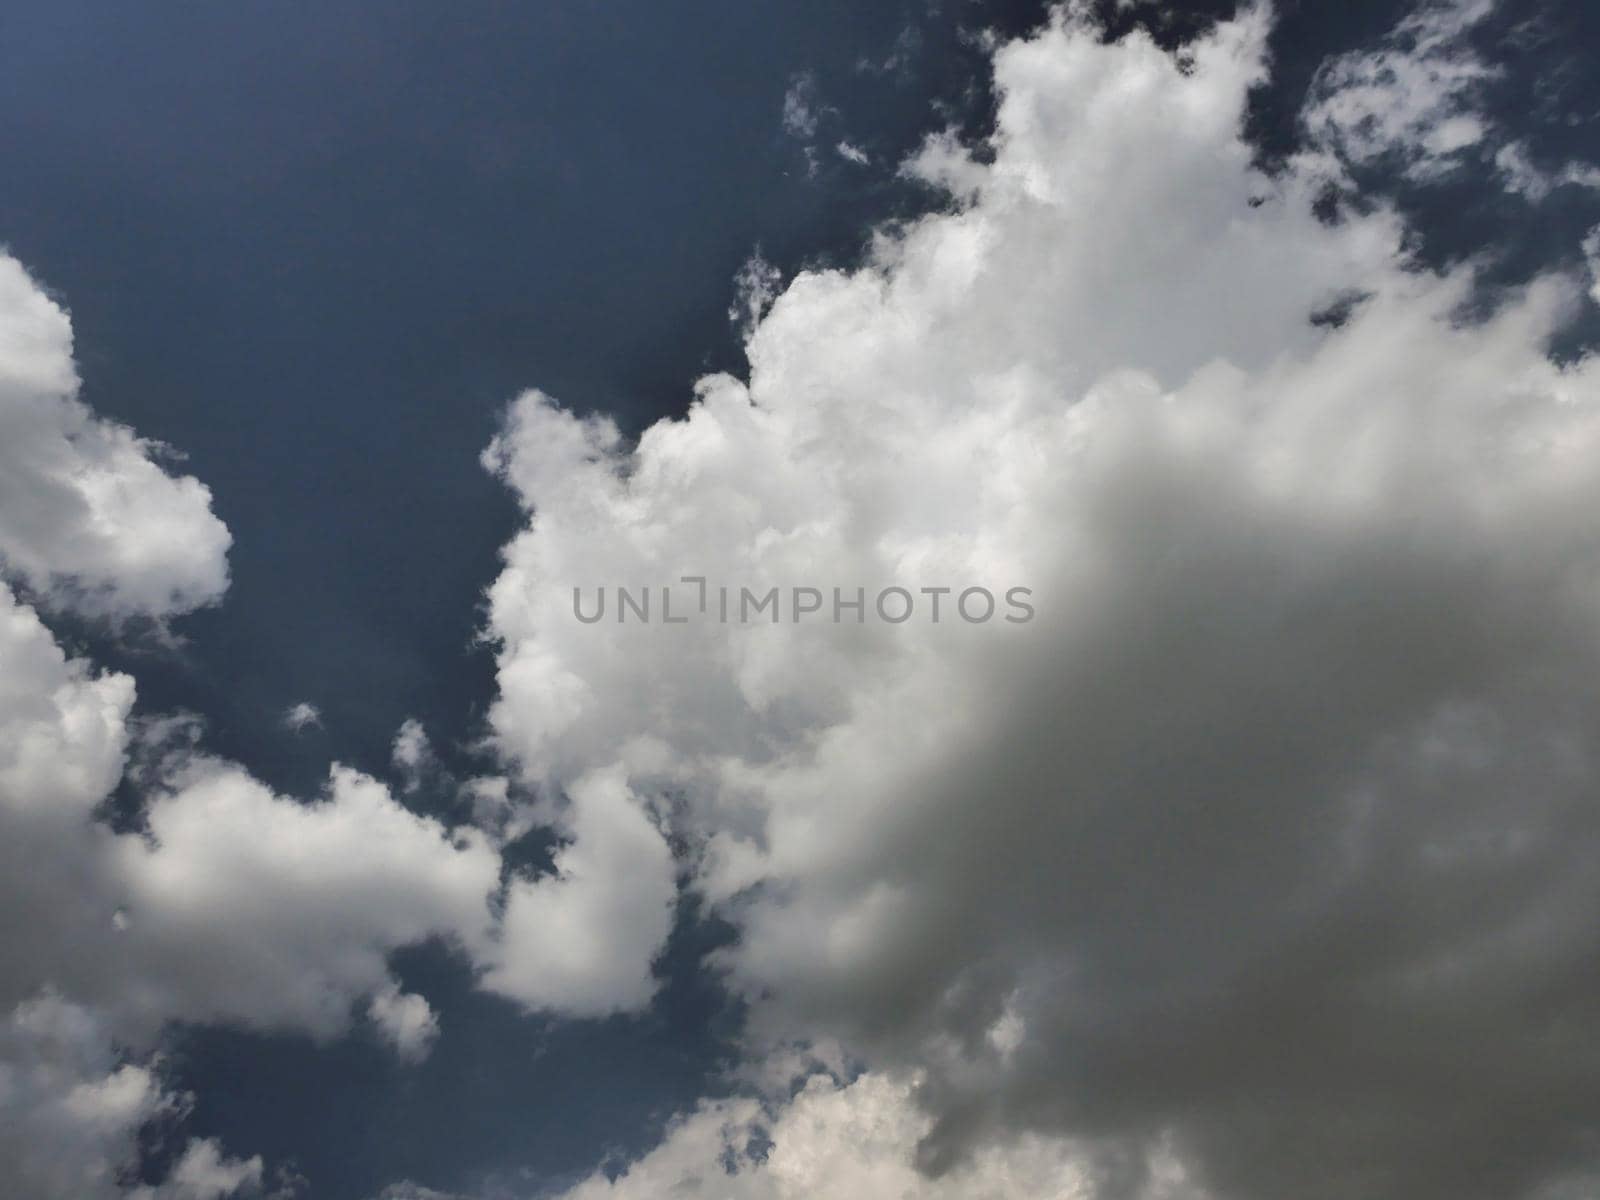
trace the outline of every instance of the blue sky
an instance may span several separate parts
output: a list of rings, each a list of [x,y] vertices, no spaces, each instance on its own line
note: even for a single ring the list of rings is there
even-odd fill
[[[1025,26],[1038,6],[955,15],[837,5],[482,5],[446,13],[433,4],[120,9],[99,5],[18,5],[7,14],[0,120],[14,183],[0,200],[0,239],[71,306],[85,396],[100,412],[181,449],[184,469],[212,482],[216,510],[234,533],[229,603],[187,617],[177,652],[95,636],[103,660],[135,669],[146,706],[202,713],[208,743],[287,791],[314,793],[332,758],[384,772],[394,732],[408,716],[424,720],[440,753],[470,770],[493,680],[493,657],[478,641],[482,593],[518,520],[512,497],[477,462],[512,395],[535,384],[636,427],[686,408],[698,373],[743,365],[729,313],[736,271],[757,246],[776,263],[852,258],[872,220],[927,202],[890,168],[938,118],[935,99],[967,111],[983,60],[958,40],[960,27]],[[447,954],[420,948],[402,964],[461,1004],[463,1040],[414,1072],[360,1039],[332,1048],[214,1028],[185,1032],[175,1062],[198,1098],[191,1126],[297,1164],[320,1196],[361,1198],[403,1175],[458,1185],[487,1170],[587,1171],[603,1152],[642,1145],[664,1118],[702,1093],[723,1058],[729,1003],[691,964],[716,931],[684,932],[682,979],[646,1019],[580,1027],[534,1019],[473,992]],[[782,121],[786,91],[805,74],[824,85],[834,134],[856,138],[878,161],[866,170],[831,157],[814,176]],[[857,70],[858,59],[889,60],[907,28],[918,35],[903,65],[882,74]],[[321,723],[293,735],[279,717],[300,700],[316,704]]]
[[[689,1195],[794,1200],[901,1183],[932,1200],[1015,1194],[1237,1200],[1280,1195],[1464,1196],[1448,1143],[1476,1138],[1486,1195],[1546,1200],[1593,1181],[1593,1086],[1543,1054],[1593,1031],[1590,938],[1568,920],[1600,891],[1578,852],[1594,840],[1587,512],[1600,286],[1598,17],[1579,2],[1309,5],[1086,5],[1071,19],[1033,3],[702,3],[11,5],[0,21],[0,242],[8,254],[0,350],[14,451],[0,455],[0,542],[16,700],[0,700],[0,769],[48,734],[95,839],[92,851],[24,822],[54,784],[0,772],[0,798],[21,815],[16,867],[0,1068],[89,1084],[134,1070],[145,1098],[105,1134],[50,1124],[0,1160],[29,1195],[221,1200],[225,1195],[400,1200]],[[1032,587],[1040,619],[1015,631],[961,622],[761,629],[581,628],[565,618],[570,588],[675,586],[687,568],[729,585]],[[79,904],[131,948],[73,951]],[[93,522],[56,496],[131,479]],[[1511,1047],[1476,1067],[1434,1042],[1467,1036]],[[75,705],[109,713],[105,745],[83,743]],[[426,750],[396,754],[407,721],[426,732]],[[40,1048],[83,1044],[73,1074]]]

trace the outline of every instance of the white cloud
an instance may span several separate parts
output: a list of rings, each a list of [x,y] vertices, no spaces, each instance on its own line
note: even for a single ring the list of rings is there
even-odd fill
[[[46,984],[104,1011],[119,1036],[147,1044],[168,1020],[219,1021],[333,1037],[348,1028],[353,1006],[364,1000],[403,1054],[420,1054],[434,1023],[422,999],[395,996],[386,960],[395,949],[437,936],[451,940],[490,970],[491,986],[530,1005],[587,1014],[626,1010],[649,1000],[649,964],[633,947],[665,937],[674,891],[672,856],[651,819],[616,788],[576,789],[572,831],[581,841],[559,855],[557,877],[512,883],[503,930],[496,931],[488,902],[500,887],[501,859],[489,835],[471,827],[453,829],[407,811],[380,782],[338,765],[331,770],[326,795],[309,805],[275,794],[241,768],[182,745],[139,783],[148,794],[140,832],[115,833],[94,815],[122,773],[134,696],[133,681],[66,657],[34,612],[0,591],[0,785],[0,902],[17,919],[17,933],[0,946],[0,1004],[14,1005]],[[612,871],[628,879],[623,889],[607,886]]]
[[[0,1027],[0,1174],[9,1193],[33,1200],[99,1200],[125,1196],[133,1200],[219,1200],[260,1185],[262,1161],[229,1159],[214,1141],[190,1141],[162,1185],[125,1190],[119,1184],[120,1173],[137,1163],[139,1133],[148,1123],[181,1115],[188,1100],[166,1089],[150,1064],[121,1060],[105,1028],[91,1012],[47,993],[15,1007]]]
[[[1600,190],[1600,168],[1593,165],[1574,162],[1566,162],[1557,170],[1545,170],[1534,164],[1529,157],[1527,149],[1522,143],[1513,142],[1505,145],[1497,153],[1494,161],[1506,190],[1522,196],[1534,203],[1539,203],[1557,188],[1570,185]]]
[[[816,98],[816,84],[813,76],[807,73],[795,76],[784,96],[782,115],[782,124],[785,131],[796,138],[809,139],[815,136],[820,122]]]
[[[1352,52],[1324,63],[1314,82],[1304,121],[1312,135],[1349,162],[1366,163],[1383,158],[1396,158],[1414,179],[1437,177],[1460,163],[1460,153],[1482,142],[1488,126],[1477,108],[1478,92],[1496,72],[1480,60],[1467,41],[1472,30],[1495,9],[1493,0],[1436,0],[1423,3],[1397,26],[1381,50]]]
[[[434,763],[434,754],[425,729],[419,721],[409,718],[402,723],[392,744],[391,761],[401,774],[406,792],[414,791],[420,786],[422,775]]]
[[[301,701],[290,706],[284,711],[283,718],[284,726],[293,732],[300,733],[308,727],[321,727],[321,712],[317,706],[307,701]]]
[[[397,985],[391,985],[374,994],[369,1004],[369,1015],[385,1038],[390,1041],[403,1060],[418,1063],[427,1057],[439,1032],[439,1020],[424,997],[401,992]]]
[[[836,153],[842,158],[855,165],[866,165],[870,164],[870,158],[863,150],[846,140],[842,140],[836,144]]]
[[[694,883],[742,932],[719,962],[752,1005],[753,1037],[837,1036],[881,1077],[920,1073],[917,1162],[943,1179],[1025,1134],[1072,1139],[1088,1162],[1182,1164],[1192,1185],[1233,1197],[1528,1195],[1557,1179],[1595,1119],[1585,1046],[1600,1036],[1590,909],[1600,897],[1592,749],[1600,732],[1600,539],[1589,516],[1600,502],[1600,367],[1552,364],[1545,347],[1578,301],[1576,279],[1542,278],[1479,326],[1460,325],[1471,268],[1438,277],[1407,268],[1401,222],[1385,208],[1324,225],[1310,209],[1339,161],[1325,142],[1267,179],[1238,135],[1250,87],[1263,77],[1264,17],[1250,13],[1197,44],[1187,71],[1141,36],[1109,46],[1071,17],[995,52],[999,110],[991,164],[940,138],[908,169],[957,190],[961,205],[879,238],[861,270],[801,273],[750,336],[751,379],[704,379],[686,419],[659,423],[626,447],[609,421],[576,419],[539,392],[519,399],[490,458],[531,512],[489,597],[501,688],[491,718],[501,748],[556,813],[577,782],[605,771],[614,795],[670,813],[673,834],[693,847]],[[689,574],[749,586],[1030,585],[1039,617],[1028,625],[577,622],[572,587],[667,585]],[[1378,96],[1319,97],[1311,125],[1350,158],[1392,141],[1413,165],[1449,156],[1444,113],[1479,75],[1450,48],[1479,11],[1463,6],[1427,14],[1384,54],[1405,91],[1398,121],[1350,140]],[[714,1163],[718,1117],[672,1152]],[[614,945],[644,971],[659,937]],[[1097,1174],[1090,1195],[1120,1194]]]
[[[392,950],[435,936],[454,937],[469,949],[481,945],[488,923],[486,898],[498,884],[499,858],[485,836],[471,829],[446,830],[439,822],[407,812],[379,782],[344,767],[332,768],[326,796],[309,806],[278,796],[233,765],[198,757],[147,808],[149,839],[118,838],[113,855],[119,902],[129,928],[118,935],[128,967],[144,976],[137,997],[152,1015],[243,1021],[260,1027],[297,1028],[328,1037],[347,1028],[353,1001],[385,989],[389,980],[386,961]],[[96,981],[86,977],[75,989],[86,994]]]
[[[728,312],[729,319],[747,337],[770,307],[780,289],[781,274],[777,267],[766,260],[758,248],[745,262],[735,277],[735,299]]]
[[[217,601],[227,586],[228,529],[210,512],[210,492],[192,477],[173,478],[157,463],[162,448],[94,415],[77,397],[79,383],[72,357],[72,328],[67,314],[38,287],[14,258],[0,254],[0,571],[56,604],[107,617],[168,616]]]
[[[816,1197],[880,1197],[889,1200],[1083,1200],[1105,1176],[1105,1165],[1086,1160],[1065,1142],[1030,1135],[987,1149],[934,1181],[922,1177],[912,1165],[916,1147],[929,1122],[915,1104],[910,1085],[869,1073],[843,1086],[825,1074],[802,1081],[792,1097],[771,1111],[750,1098],[705,1103],[670,1127],[661,1145],[612,1180],[598,1173],[563,1194],[559,1200],[654,1200],[665,1195],[690,1200],[811,1200]],[[1119,1165],[1118,1180],[1129,1200],[1203,1200],[1200,1192],[1186,1188],[1172,1165],[1159,1155],[1144,1163]]]
[[[628,789],[619,768],[589,774],[570,785],[566,823],[572,840],[556,853],[553,875],[513,881],[508,891],[497,951],[491,952],[483,986],[536,1009],[552,1009],[578,1016],[601,1016],[646,1005],[656,988],[650,966],[670,931],[676,892],[675,870],[671,852],[656,822]]]
[[[362,1006],[404,1056],[424,1055],[438,1024],[424,998],[399,994],[386,963],[393,950],[434,937],[446,938],[487,969],[499,988],[533,1006],[560,1007],[569,997],[580,1012],[616,1012],[648,1001],[650,968],[630,952],[613,968],[602,947],[661,938],[674,894],[672,858],[650,818],[603,787],[575,807],[572,828],[589,839],[562,852],[559,877],[511,885],[508,929],[497,929],[490,905],[501,886],[501,857],[490,834],[411,814],[380,782],[335,764],[324,795],[309,804],[275,794],[241,767],[203,754],[192,720],[144,719],[139,769],[128,778],[143,800],[137,831],[116,833],[96,815],[122,776],[133,734],[134,681],[66,654],[33,608],[0,583],[0,898],[18,931],[0,945],[0,1006],[9,1009],[48,987],[97,1010],[115,1037],[148,1047],[170,1020],[215,1021],[329,1037],[343,1033]],[[0,423],[9,421],[18,438],[0,444],[0,495],[26,496],[21,508],[0,504],[0,547],[10,568],[34,588],[93,613],[166,617],[221,594],[227,533],[209,512],[204,487],[163,475],[131,432],[99,421],[76,400],[68,319],[10,259],[0,260]],[[408,720],[395,741],[394,759],[412,787],[432,756],[421,724]],[[627,899],[616,903],[602,876],[615,867],[640,868]],[[527,828],[500,785],[497,837]],[[319,721],[315,705],[300,701],[283,714],[293,730]]]
[[[379,783],[343,768],[333,769],[326,799],[309,806],[276,796],[237,767],[186,751],[172,756],[172,776],[155,784],[142,833],[115,834],[93,816],[121,773],[135,688],[126,675],[102,674],[64,654],[32,611],[0,588],[0,755],[0,899],[19,924],[0,949],[0,1004],[15,1005],[46,984],[113,1014],[119,1036],[148,1039],[167,1019],[226,1020],[331,1035],[347,1026],[351,1004],[388,983],[386,956],[394,949],[437,933],[480,945],[488,924],[487,896],[498,886],[499,856],[480,833],[447,830],[402,808]]]
[[[183,1154],[173,1166],[167,1180],[151,1195],[151,1200],[223,1200],[244,1190],[260,1189],[262,1177],[262,1163],[258,1156],[245,1161],[226,1157],[216,1139],[191,1140]]]

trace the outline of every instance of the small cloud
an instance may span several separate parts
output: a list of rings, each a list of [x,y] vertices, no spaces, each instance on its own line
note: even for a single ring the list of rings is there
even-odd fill
[[[820,152],[816,139],[823,122],[838,115],[837,109],[819,102],[814,74],[807,72],[793,77],[784,97],[782,123],[785,133],[802,143],[808,177],[815,177],[820,167]]]
[[[320,728],[322,724],[320,709],[315,705],[306,701],[301,701],[288,707],[283,714],[283,725],[294,732],[299,733],[312,726]]]
[[[517,803],[512,798],[508,779],[503,776],[480,776],[468,780],[458,788],[458,800],[469,808],[473,825],[487,833],[499,844],[514,842],[532,829],[538,823],[539,815],[535,808]]]
[[[782,281],[781,271],[765,258],[759,246],[745,262],[735,276],[735,299],[728,311],[730,321],[747,337],[765,314],[778,294]]]
[[[404,787],[407,792],[415,791],[420,785],[422,775],[429,769],[434,760],[431,744],[421,722],[413,718],[407,718],[402,724],[393,742],[391,754],[393,765],[404,775]]]
[[[407,1180],[387,1186],[374,1200],[466,1200],[466,1198],[450,1193],[441,1192]]]
[[[870,158],[865,152],[851,143],[847,140],[841,140],[836,147],[836,151],[840,157],[851,163],[864,166],[870,164]]]
[[[819,122],[819,112],[816,105],[816,88],[814,76],[808,72],[794,77],[785,95],[783,105],[783,129],[796,138],[809,139],[815,136]]]
[[[1570,185],[1600,190],[1600,167],[1584,163],[1566,162],[1558,170],[1546,170],[1534,164],[1522,142],[1513,142],[1501,147],[1493,160],[1501,182],[1506,191],[1523,197],[1531,203],[1538,204],[1558,188]]]
[[[439,1032],[439,1020],[424,997],[415,994],[402,992],[396,984],[390,983],[387,987],[373,995],[367,1010],[378,1031],[394,1048],[403,1062],[420,1063],[428,1056]]]
[[[1596,304],[1600,304],[1600,226],[1596,226],[1589,234],[1583,243],[1583,249],[1590,276],[1591,286],[1589,294]]]
[[[884,59],[877,61],[864,56],[856,62],[857,73],[872,75],[885,75],[901,77],[908,75],[912,63],[922,48],[922,37],[916,26],[908,25],[899,32],[890,52]]]

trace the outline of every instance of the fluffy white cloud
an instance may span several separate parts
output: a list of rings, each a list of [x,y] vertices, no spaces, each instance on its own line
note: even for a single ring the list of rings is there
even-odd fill
[[[216,601],[227,587],[228,530],[210,511],[210,492],[193,477],[173,478],[157,462],[164,449],[94,415],[77,397],[79,383],[72,356],[72,328],[67,314],[38,287],[14,258],[0,254],[0,571],[56,604],[115,619],[134,615],[167,616]]]
[[[393,950],[432,937],[449,938],[489,971],[491,985],[531,1006],[609,1013],[644,1003],[652,992],[649,965],[631,946],[664,937],[675,891],[671,856],[651,817],[603,781],[576,806],[573,829],[587,841],[557,854],[558,878],[512,881],[500,929],[490,908],[501,887],[501,860],[489,835],[414,815],[375,780],[335,765],[324,796],[309,804],[274,794],[240,767],[204,755],[184,722],[146,722],[147,738],[178,740],[141,748],[139,829],[116,833],[96,815],[123,774],[133,735],[134,680],[68,656],[30,605],[0,583],[0,899],[17,926],[0,947],[0,1005],[12,1007],[47,987],[100,1009],[117,1036],[148,1044],[170,1020],[223,1021],[330,1036],[343,1032],[360,1005],[406,1058],[424,1056],[438,1025],[424,998],[400,994],[386,965]],[[226,531],[210,513],[204,487],[164,475],[132,432],[99,421],[77,399],[68,318],[11,259],[0,260],[0,435],[0,500],[0,558],[27,587],[92,614],[167,617],[217,597],[225,584]],[[420,724],[408,721],[395,743],[395,762],[413,787],[432,756]],[[316,707],[302,701],[284,714],[291,730],[318,722]],[[613,870],[630,879],[631,890],[605,886]],[[615,937],[627,951],[613,964],[606,946]],[[507,813],[500,834],[527,826]]]
[[[881,1200],[1078,1200],[1088,1196],[1097,1171],[1060,1142],[1029,1136],[1003,1147],[991,1147],[937,1181],[925,1180],[910,1163],[928,1121],[914,1103],[910,1085],[868,1074],[844,1086],[820,1073],[802,1081],[793,1097],[769,1112],[754,1099],[708,1102],[670,1128],[661,1145],[612,1180],[598,1173],[562,1195],[561,1200],[653,1200],[666,1195],[691,1200],[812,1200],[817,1197],[872,1197]],[[1156,1160],[1141,1171],[1141,1187],[1126,1194],[1143,1200],[1200,1200],[1195,1194],[1171,1190],[1171,1167]]]
[[[498,885],[499,856],[482,833],[446,828],[406,811],[379,783],[344,768],[333,769],[326,797],[310,806],[277,796],[238,767],[181,749],[154,790],[140,832],[117,834],[94,815],[121,773],[135,688],[126,676],[99,673],[64,654],[34,613],[0,589],[0,761],[0,895],[18,930],[0,949],[0,1003],[15,1004],[44,985],[106,1008],[126,1036],[149,1037],[169,1018],[232,1020],[330,1035],[348,1026],[352,1003],[388,985],[387,954],[432,935],[455,936],[468,946],[483,946],[489,921],[488,898]]]
[[[1415,169],[1463,144],[1440,131],[1478,70],[1451,50],[1482,5],[1430,10],[1404,27],[1379,67],[1342,64],[1310,113],[1323,141],[1271,179],[1255,171],[1239,132],[1248,92],[1263,75],[1264,16],[1228,22],[1177,61],[1139,35],[1109,46],[1072,16],[995,52],[999,108],[991,159],[938,138],[907,169],[953,193],[951,209],[880,237],[860,270],[801,273],[751,334],[751,379],[703,379],[691,412],[624,445],[612,424],[575,418],[538,392],[519,399],[490,458],[531,512],[489,600],[501,644],[497,741],[554,810],[593,772],[660,812],[693,850],[694,883],[742,932],[720,963],[751,1002],[756,1036],[837,1035],[879,1073],[920,1073],[917,1163],[942,1180],[1023,1134],[1071,1138],[1087,1162],[1165,1163],[1226,1197],[1533,1195],[1586,1155],[1600,996],[1594,977],[1600,825],[1592,805],[1600,698],[1600,366],[1552,364],[1545,347],[1579,302],[1579,280],[1546,277],[1465,326],[1472,270],[1430,275],[1407,265],[1400,222],[1384,208],[1324,224],[1311,208],[1340,162],[1393,143]],[[721,623],[683,576],[738,588],[1031,587],[1038,616],[1028,624],[812,619]],[[612,588],[613,608],[595,625],[574,618],[572,589]],[[653,621],[617,620],[616,587],[654,590]],[[714,1116],[671,1152],[715,1162]],[[660,941],[614,942],[642,970]],[[673,584],[681,626],[662,623],[660,587]],[[1125,1195],[1101,1172],[1088,1194]]]
[[[554,873],[534,880],[515,879],[509,887],[495,951],[491,952],[483,986],[536,1009],[549,1009],[580,1016],[600,1016],[644,1006],[656,989],[650,966],[670,930],[676,893],[675,867],[670,849],[656,821],[627,788],[622,770],[614,769],[589,774],[570,785],[566,823],[572,839],[555,856]]]
[[[163,1185],[123,1190],[121,1176],[137,1164],[139,1132],[150,1122],[180,1115],[187,1099],[166,1089],[150,1064],[120,1060],[105,1029],[91,1012],[47,993],[15,1007],[0,1028],[0,1175],[9,1194],[40,1200],[99,1200],[125,1196],[133,1200],[219,1200],[260,1186],[262,1161],[229,1159],[214,1141],[192,1141],[180,1154]]]
[[[193,480],[168,477],[134,433],[99,420],[77,400],[68,320],[11,259],[0,259],[0,564],[39,609],[0,582],[0,901],[11,931],[0,943],[0,1011],[16,1014],[0,1060],[0,1106],[27,1117],[0,1139],[0,1174],[39,1198],[115,1195],[143,1124],[180,1108],[145,1065],[112,1062],[111,1039],[147,1054],[174,1019],[339,1036],[361,1009],[405,1060],[424,1058],[439,1030],[426,999],[401,992],[387,965],[394,950],[437,936],[451,941],[488,972],[491,985],[529,1006],[602,1014],[646,1003],[653,983],[633,944],[663,938],[675,892],[671,855],[653,819],[618,785],[578,791],[571,828],[584,842],[557,853],[558,877],[511,882],[503,927],[491,908],[501,889],[501,856],[489,833],[414,815],[379,782],[335,764],[324,794],[309,804],[275,794],[241,767],[204,755],[190,720],[134,720],[135,681],[67,654],[40,617],[60,606],[117,620],[140,614],[162,620],[219,597],[226,583],[227,530],[210,514],[208,492]],[[126,1191],[139,1200],[213,1200],[261,1185],[261,1163],[229,1159],[214,1142],[189,1145],[159,1188]],[[141,803],[131,830],[117,831],[100,817],[136,748],[141,764],[128,778]],[[430,760],[425,733],[411,721],[395,744],[396,762],[412,784]],[[502,780],[495,822],[502,837],[527,825],[508,809]],[[318,722],[315,706],[301,702],[284,715],[293,730]],[[607,957],[613,937],[625,948],[615,963]],[[613,872],[630,880],[624,889],[607,886]],[[488,801],[494,781],[475,781]]]
[[[220,1200],[243,1191],[259,1190],[262,1179],[262,1163],[258,1156],[243,1160],[227,1158],[216,1139],[195,1139],[190,1142],[182,1155],[173,1165],[165,1182],[150,1194],[150,1200]],[[135,1200],[140,1200],[140,1189],[135,1189]]]
[[[401,992],[397,985],[391,985],[374,994],[369,1006],[369,1015],[381,1033],[395,1048],[397,1053],[406,1061],[417,1062],[426,1058],[439,1032],[438,1019],[425,998],[418,995]]]

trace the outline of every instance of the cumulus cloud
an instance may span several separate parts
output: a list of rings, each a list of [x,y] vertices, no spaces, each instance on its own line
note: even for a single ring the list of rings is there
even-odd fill
[[[625,952],[620,967],[606,962],[605,945],[663,937],[674,893],[671,857],[652,818],[614,786],[577,791],[570,825],[585,841],[561,852],[551,878],[512,881],[500,929],[490,908],[502,885],[499,849],[490,833],[413,814],[376,780],[335,764],[323,795],[308,803],[275,794],[242,767],[204,754],[192,721],[142,718],[139,768],[127,777],[143,800],[132,830],[116,832],[97,815],[123,774],[135,735],[135,681],[66,653],[33,605],[0,583],[0,898],[18,931],[0,946],[0,1006],[15,1006],[47,986],[100,1012],[116,1036],[147,1046],[171,1020],[216,1021],[330,1037],[344,1032],[361,1006],[404,1057],[425,1055],[438,1023],[423,997],[400,994],[386,963],[393,950],[434,937],[446,938],[488,972],[494,986],[532,1006],[612,1013],[645,1003],[651,991],[649,967]],[[0,504],[0,549],[6,566],[34,591],[93,613],[167,617],[221,594],[228,533],[210,513],[204,487],[160,472],[135,434],[97,419],[77,400],[67,317],[11,259],[0,261],[0,422],[10,421],[18,438],[0,441],[0,496],[23,496],[23,505]],[[422,725],[408,720],[394,744],[394,761],[412,788],[433,757]],[[492,825],[500,838],[527,828],[526,817],[511,812],[502,781]],[[303,701],[284,713],[289,728],[306,728],[321,716]],[[635,871],[632,892],[604,887],[611,870]]]
[[[600,1016],[644,1006],[656,990],[651,966],[671,927],[677,885],[672,854],[654,817],[626,786],[624,772],[615,768],[586,775],[571,784],[565,826],[572,839],[556,854],[553,873],[536,879],[514,879],[507,892],[497,947],[490,954],[483,986],[535,1009],[549,1009],[579,1016]]]
[[[125,1036],[150,1037],[166,1019],[218,1019],[332,1035],[348,1025],[350,1004],[387,984],[386,956],[395,948],[435,935],[453,935],[469,946],[488,928],[487,898],[497,886],[500,859],[485,836],[409,814],[376,780],[334,767],[325,798],[309,806],[276,795],[237,766],[190,752],[176,755],[171,775],[152,784],[141,831],[117,834],[94,817],[121,772],[135,685],[127,676],[100,673],[63,653],[34,613],[0,591],[0,656],[9,666],[0,685],[0,895],[19,928],[0,950],[0,1001],[12,1005],[45,984],[114,1013]]]
[[[512,884],[503,929],[495,929],[489,902],[501,887],[501,857],[489,834],[469,826],[454,829],[409,811],[379,781],[335,764],[323,795],[309,804],[275,794],[242,768],[184,745],[162,754],[138,781],[146,799],[136,831],[115,832],[95,816],[121,775],[131,736],[134,680],[67,656],[33,610],[0,586],[0,591],[0,804],[0,900],[17,925],[0,949],[0,1004],[14,1005],[45,985],[104,1010],[119,1036],[148,1043],[169,1020],[221,1021],[330,1037],[345,1031],[360,1000],[403,1055],[423,1054],[436,1024],[423,999],[396,995],[386,961],[394,949],[443,936],[488,969],[492,985],[532,1006],[608,1013],[647,1001],[650,971],[627,952],[619,965],[607,961],[607,946],[663,936],[674,891],[671,858],[652,820],[613,790],[578,791],[573,830],[586,841],[557,856],[558,876]],[[612,870],[630,877],[632,891],[605,886]]]
[[[135,717],[135,680],[67,652],[45,622],[61,606],[96,617],[168,619],[222,594],[228,536],[200,483],[166,475],[149,443],[96,417],[77,400],[67,316],[8,258],[0,261],[0,563],[14,586],[0,581],[0,901],[12,930],[0,944],[0,1012],[13,1014],[0,1048],[0,1107],[18,1118],[0,1136],[0,1174],[39,1198],[126,1195],[142,1200],[215,1200],[261,1187],[261,1162],[229,1158],[214,1141],[189,1144],[154,1189],[122,1182],[145,1124],[184,1108],[141,1061],[118,1061],[113,1044],[148,1056],[171,1021],[214,1022],[334,1038],[362,1012],[403,1059],[421,1060],[438,1034],[439,1020],[423,997],[402,992],[387,965],[394,950],[438,937],[489,974],[490,985],[529,1006],[593,1015],[645,1004],[654,986],[634,944],[663,938],[675,893],[672,858],[654,817],[617,782],[575,788],[569,828],[581,841],[557,853],[554,876],[510,883],[503,925],[494,918],[503,878],[497,838],[528,827],[500,781],[475,781],[494,808],[494,833],[413,814],[380,781],[335,764],[323,794],[308,802],[276,794],[241,766],[204,754],[193,718]],[[395,762],[413,783],[431,758],[422,726],[409,721],[395,743]],[[102,807],[124,778],[140,804],[117,829],[102,819]],[[283,716],[295,730],[318,722],[316,707],[302,701]],[[624,889],[606,886],[613,872],[631,880]],[[625,949],[615,964],[606,957],[613,940]]]
[[[229,1159],[214,1140],[189,1142],[160,1186],[123,1189],[119,1180],[138,1162],[138,1135],[149,1123],[181,1114],[188,1099],[167,1089],[150,1064],[124,1060],[118,1055],[106,1029],[91,1011],[46,993],[16,1006],[0,1028],[0,1171],[9,1193],[35,1200],[99,1200],[125,1196],[133,1200],[218,1200],[260,1187],[261,1159]]]
[[[15,258],[0,254],[0,572],[54,604],[105,617],[170,616],[216,601],[227,587],[228,529],[211,513],[209,489],[191,477],[172,477],[159,464],[164,448],[140,438],[125,427],[97,418],[78,398],[79,382],[72,355],[72,328],[67,313],[38,287]]]
[[[629,446],[606,419],[579,419],[539,392],[520,398],[489,457],[531,513],[489,598],[500,654],[494,736],[527,785],[607,857],[572,795],[605,780],[606,811],[633,832],[613,869],[656,855],[638,814],[655,811],[688,848],[692,885],[741,931],[718,962],[752,1007],[752,1038],[837,1037],[881,1080],[915,1078],[918,1113],[891,1141],[906,1194],[933,1194],[1022,1136],[1073,1145],[1087,1197],[1137,1196],[1160,1161],[1165,1184],[1231,1197],[1534,1197],[1592,1166],[1593,1089],[1600,828],[1595,809],[1600,594],[1600,365],[1551,362],[1546,347],[1576,309],[1583,281],[1543,277],[1471,325],[1472,267],[1427,274],[1407,262],[1402,222],[1382,205],[1329,224],[1312,207],[1347,164],[1393,148],[1414,172],[1433,170],[1482,133],[1451,125],[1481,70],[1454,49],[1484,6],[1456,4],[1412,17],[1378,57],[1334,64],[1307,114],[1317,142],[1273,178],[1257,173],[1240,132],[1249,89],[1263,78],[1266,19],[1258,10],[1222,25],[1176,60],[1139,34],[1109,45],[1075,15],[995,51],[998,122],[986,155],[938,137],[906,170],[952,194],[949,209],[879,236],[859,270],[802,272],[751,332],[749,380],[705,378],[685,419],[659,422]],[[1030,586],[1033,622],[721,621],[690,604],[688,623],[574,619],[572,589],[679,585],[684,576],[751,588]],[[707,1194],[790,1195],[759,1169],[745,1193],[715,1176],[726,1113],[691,1117],[625,1195],[659,1193],[699,1162]],[[643,972],[665,935],[613,944]]]
[[[754,1099],[708,1102],[670,1128],[662,1144],[613,1179],[598,1173],[561,1195],[560,1200],[653,1200],[666,1195],[691,1200],[812,1200],[816,1197],[880,1197],[889,1200],[994,1200],[1082,1200],[1095,1171],[1056,1141],[1026,1136],[1007,1146],[988,1149],[938,1181],[923,1180],[911,1165],[913,1150],[928,1125],[907,1084],[868,1074],[842,1086],[830,1075],[817,1074],[801,1082],[794,1097],[770,1112]],[[1176,1200],[1177,1192],[1161,1190],[1164,1164],[1155,1162],[1147,1170],[1142,1200]]]

